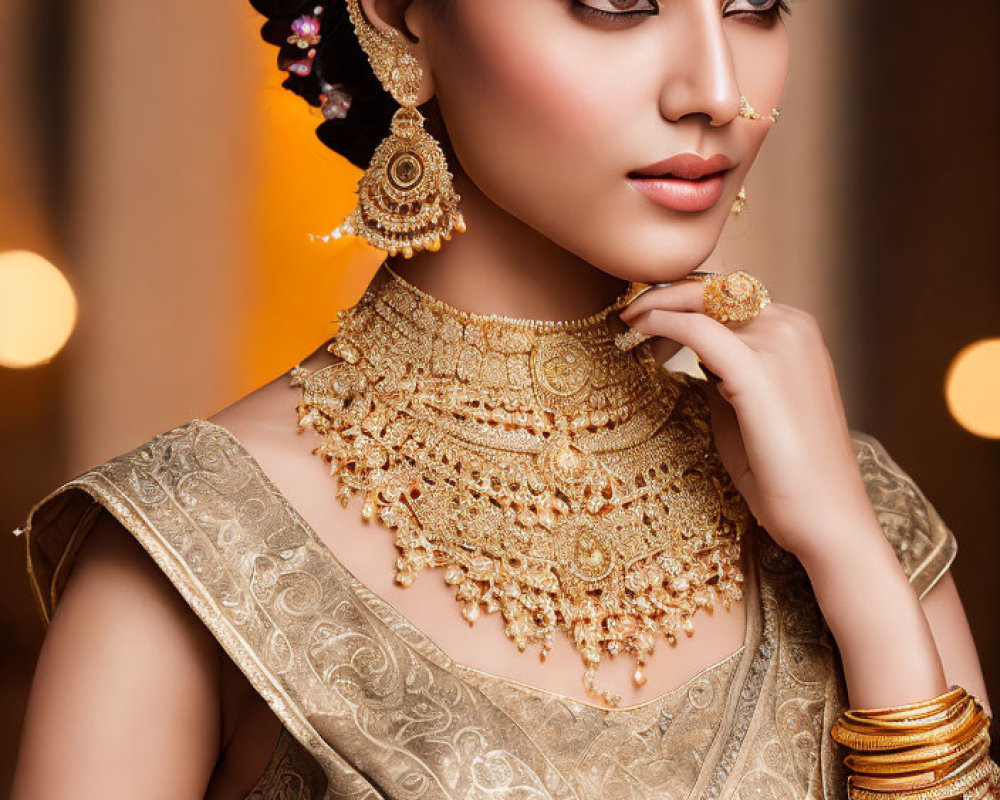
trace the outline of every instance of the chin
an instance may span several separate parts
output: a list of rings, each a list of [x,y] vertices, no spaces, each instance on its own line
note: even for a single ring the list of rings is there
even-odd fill
[[[637,231],[621,241],[623,246],[617,253],[605,254],[606,257],[592,262],[605,272],[621,279],[645,283],[667,282],[679,279],[702,266],[715,249],[721,230],[714,227],[707,231],[706,219],[701,225],[683,226],[669,226],[665,232],[663,223],[659,223],[658,229],[645,235]]]

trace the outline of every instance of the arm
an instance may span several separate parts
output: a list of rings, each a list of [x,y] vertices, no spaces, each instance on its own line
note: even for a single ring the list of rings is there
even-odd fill
[[[180,800],[202,798],[219,752],[220,726],[219,694],[220,652],[213,639],[134,539],[110,515],[103,512],[88,536],[54,615],[36,667],[10,800],[99,800],[142,798]]]
[[[874,520],[866,535],[861,535],[857,527],[836,532],[837,548],[823,548],[821,552],[800,556],[810,578],[820,608],[836,640],[842,658],[851,707],[865,707],[896,705],[934,696],[955,684],[963,686],[989,708],[985,684],[971,632],[950,571],[945,573],[921,601],[914,592],[891,547]]]
[[[920,602],[881,528],[873,509],[869,517],[850,517],[818,539],[822,546],[798,554],[812,584],[816,599],[836,642],[844,669],[849,704],[853,709],[899,705],[938,695],[947,690],[951,676],[946,674],[929,624]]]
[[[851,432],[869,503],[860,497],[852,506],[862,510],[854,524],[837,519],[837,530],[812,540],[813,546],[801,555],[845,660],[850,695],[897,692],[896,697],[921,699],[921,688],[961,685],[978,698],[988,712],[990,707],[975,645],[952,575],[947,568],[956,550],[955,538],[913,479],[896,463],[877,439],[861,432]],[[870,669],[900,676],[893,690],[876,688],[883,682]],[[909,515],[904,527],[900,527],[900,514]],[[879,520],[887,526],[882,537]],[[880,704],[861,701],[854,706]],[[885,704],[907,702],[902,698]]]
[[[936,696],[952,685],[961,686],[977,699],[987,713],[993,715],[976,647],[958,591],[950,571],[946,571],[919,602],[911,587],[899,588],[891,565],[875,566],[867,579],[867,567],[861,570],[844,564],[843,569],[853,570],[854,576],[825,574],[824,569],[837,570],[828,558],[807,568],[821,607],[837,641],[843,661],[851,707],[874,707],[904,703]],[[995,761],[999,759],[1000,726],[994,716],[990,726],[991,743],[990,756]],[[852,598],[841,594],[858,588],[866,580],[877,582]]]
[[[947,571],[923,598],[922,605],[942,661],[948,683],[961,685],[970,693],[976,696],[986,711],[992,713],[979,657],[966,614],[951,572]]]
[[[979,701],[987,713],[991,715],[990,732],[990,757],[1000,764],[1000,720],[994,714],[989,698],[977,650],[967,618],[951,572],[947,570],[923,598],[923,608],[935,640],[949,684],[962,686]]]
[[[624,322],[643,333],[692,348],[709,378],[705,388],[716,446],[733,482],[762,526],[780,546],[796,555],[805,567],[824,616],[836,640],[842,659],[851,707],[877,707],[909,703],[940,695],[952,681],[975,679],[967,664],[977,662],[970,640],[963,644],[956,603],[931,599],[940,633],[933,632],[920,600],[883,532],[859,469],[832,362],[816,318],[800,309],[773,302],[749,322],[732,328],[704,313],[703,288],[696,282],[684,281],[641,293],[620,316]],[[947,655],[949,670],[966,664],[962,672],[947,672],[935,638],[943,649],[957,644],[962,654]]]

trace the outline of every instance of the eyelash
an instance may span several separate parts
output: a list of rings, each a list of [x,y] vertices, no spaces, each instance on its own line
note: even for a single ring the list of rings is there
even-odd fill
[[[571,0],[573,8],[587,15],[608,19],[627,17],[654,15],[658,13],[658,4],[656,10],[649,10],[614,12],[598,9],[588,5],[578,0]],[[761,18],[766,21],[791,12],[787,0],[776,0],[773,5],[766,9],[759,11],[738,11],[733,15],[740,16],[746,15]],[[651,0],[655,5],[659,0]]]

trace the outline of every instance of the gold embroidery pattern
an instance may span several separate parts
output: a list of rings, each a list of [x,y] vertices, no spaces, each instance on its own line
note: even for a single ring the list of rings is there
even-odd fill
[[[636,709],[599,709],[557,695],[525,691],[501,676],[465,674],[399,613],[356,581],[328,550],[235,438],[214,423],[195,419],[72,479],[37,502],[29,513],[25,533],[32,583],[48,620],[77,545],[93,522],[99,502],[137,538],[327,776],[326,794],[310,779],[268,774],[261,781],[266,798],[277,780],[293,798],[303,784],[309,799],[404,800],[419,794],[425,800],[477,797],[594,800],[648,800],[655,797],[794,800],[847,797],[840,756],[832,750],[828,730],[844,705],[843,677],[804,570],[759,528],[751,539],[747,569],[760,589],[760,603],[748,602],[748,648],[706,670],[689,683]],[[955,552],[955,538],[875,439],[854,432],[857,455],[885,533],[898,554],[924,554],[900,561],[921,595],[943,574]],[[288,642],[291,659],[272,643]]]
[[[299,430],[312,425],[325,441],[313,451],[331,463],[342,503],[362,494],[364,519],[378,519],[394,532],[396,581],[406,587],[424,567],[441,567],[470,625],[483,613],[501,612],[507,634],[520,650],[537,643],[543,659],[557,630],[565,630],[581,653],[587,691],[614,707],[621,698],[593,685],[603,654],[629,653],[637,660],[636,683],[644,682],[643,667],[660,633],[673,645],[680,630],[692,636],[694,611],[714,604],[713,590],[726,608],[742,597],[741,542],[752,517],[715,452],[705,394],[691,377],[660,369],[645,346],[624,354],[613,344],[617,329],[611,315],[622,301],[587,319],[555,324],[470,314],[435,300],[393,274],[341,315],[341,328],[329,347],[337,362],[312,372],[298,366],[290,375],[291,386],[300,386]]]
[[[741,651],[679,689],[650,702],[642,708],[609,715],[596,708],[524,691],[480,675],[469,678],[518,721],[519,726],[550,756],[559,771],[570,777],[579,798],[589,800],[645,800],[662,797],[688,797],[705,767],[704,758],[720,728],[727,723],[726,702],[742,655]]]
[[[862,432],[851,431],[855,453],[869,497],[878,513],[884,532],[892,545],[901,564],[918,594],[922,597],[947,569],[957,554],[957,544],[954,536],[912,477],[905,472],[876,438]]]
[[[251,791],[245,796],[244,800],[335,800],[334,796],[327,793],[327,781],[323,772],[307,750],[292,737],[285,728],[282,727],[275,747],[267,766]]]

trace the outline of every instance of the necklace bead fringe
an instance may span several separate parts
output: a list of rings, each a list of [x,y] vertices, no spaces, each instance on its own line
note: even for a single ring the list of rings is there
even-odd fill
[[[327,348],[335,362],[316,370],[293,368],[289,380],[303,392],[297,408],[299,432],[311,426],[323,440],[313,452],[329,462],[341,504],[362,497],[362,517],[390,529],[399,554],[394,564],[396,582],[407,587],[424,568],[440,567],[470,626],[484,613],[502,613],[506,634],[521,652],[535,644],[543,661],[560,630],[581,654],[585,690],[614,708],[622,697],[594,684],[601,658],[626,653],[636,659],[635,686],[646,683],[645,664],[660,633],[673,646],[680,631],[691,637],[695,610],[713,607],[713,592],[727,609],[742,597],[741,542],[753,518],[720,461],[712,439],[707,402],[699,380],[660,368],[645,343],[625,353],[613,341],[626,328],[616,315],[633,291],[586,319],[555,322],[470,313],[446,304],[390,272],[387,279],[370,286],[358,303],[339,315],[340,329]]]

